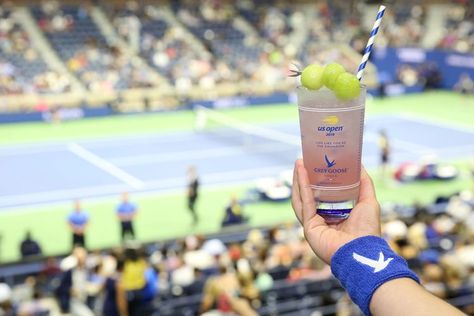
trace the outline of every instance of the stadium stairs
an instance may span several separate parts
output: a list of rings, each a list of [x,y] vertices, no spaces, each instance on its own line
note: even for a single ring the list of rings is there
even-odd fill
[[[59,73],[68,77],[71,82],[73,91],[81,93],[85,91],[84,85],[72,74],[61,60],[39,28],[35,20],[30,11],[26,8],[18,8],[17,13],[21,18],[19,22],[27,33],[33,45],[41,54],[43,59],[48,66]]]
[[[202,42],[198,39],[190,32],[184,26],[176,17],[173,13],[169,6],[164,6],[161,10],[161,14],[162,18],[166,21],[168,25],[172,27],[176,27],[182,31],[185,39],[187,40],[190,45],[190,47],[202,57],[210,56],[210,54],[205,47]]]
[[[61,103],[62,106],[78,106],[81,94],[86,90],[79,80],[72,75],[47,40],[45,36],[38,27],[35,20],[28,9],[20,6],[15,8],[14,11],[18,18],[17,22],[27,35],[33,48],[39,53],[42,64],[49,69],[53,70],[62,75],[66,76],[71,84],[71,91],[63,94],[44,94],[40,95],[35,93],[26,93],[10,95],[2,95],[2,102],[7,105],[8,111],[15,112],[27,109],[32,109],[41,102],[45,102],[49,104]],[[18,66],[22,71],[24,75],[31,76],[35,75],[34,69],[21,69],[28,66],[22,64]]]
[[[300,52],[304,44],[307,40],[309,36],[309,28],[306,27],[307,23],[305,22],[315,19],[315,15],[316,11],[311,9],[312,4],[301,4],[301,10],[302,15],[298,17],[302,21],[296,21],[298,22],[293,21],[293,26],[292,24],[293,31],[290,35],[290,42],[293,46],[296,52]]]
[[[146,63],[129,44],[120,37],[116,32],[111,22],[100,7],[96,6],[91,9],[91,17],[94,22],[98,27],[100,31],[109,43],[113,43],[123,50],[131,58],[135,59],[144,67],[153,74],[154,78],[152,78],[154,82],[158,85],[168,85],[167,80]]]
[[[422,46],[426,48],[435,47],[445,34],[446,30],[445,29],[444,22],[446,18],[446,14],[449,10],[450,6],[443,4],[434,4],[427,7],[427,13],[426,17],[424,37],[422,39]]]

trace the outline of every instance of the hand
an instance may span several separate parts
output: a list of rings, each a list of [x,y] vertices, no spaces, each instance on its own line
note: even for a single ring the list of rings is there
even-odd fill
[[[306,239],[315,253],[329,265],[333,255],[340,247],[354,239],[364,236],[371,235],[380,236],[380,208],[376,199],[374,187],[371,179],[364,168],[362,168],[361,177],[360,192],[358,202],[351,212],[349,218],[341,223],[328,225],[322,217],[316,213],[316,204],[312,190],[309,186],[310,185],[308,175],[302,160],[296,160],[293,178],[292,197],[292,206],[298,219],[303,226]]]
[[[79,235],[83,235],[84,231],[84,228],[80,227],[74,227],[74,229],[73,229],[75,234]]]

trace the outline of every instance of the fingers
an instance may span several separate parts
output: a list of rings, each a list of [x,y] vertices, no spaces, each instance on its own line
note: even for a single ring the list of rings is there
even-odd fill
[[[324,219],[316,213],[316,204],[313,191],[310,186],[310,184],[307,172],[302,161],[297,161],[297,169],[298,181],[301,199],[302,205],[302,218],[306,236],[308,238],[311,234],[310,232],[315,228],[322,226],[327,226]]]
[[[364,233],[362,234],[380,235],[380,207],[376,197],[374,186],[372,180],[364,168],[362,166],[361,175],[361,181],[359,197],[359,201],[352,211],[348,221],[351,227],[351,231],[357,234]]]
[[[301,160],[297,161],[297,169],[298,181],[302,205],[303,211],[302,209],[302,214],[303,222],[306,224],[310,219],[316,215],[316,207],[312,190],[311,190],[308,177],[307,172]]]
[[[364,167],[362,166],[361,170],[361,174],[359,200],[361,202],[377,202],[376,197],[376,195],[372,179],[371,178]]]
[[[301,160],[296,160],[293,174],[292,195],[292,201],[291,199],[293,209],[294,209],[295,214],[301,224],[303,224],[302,211],[302,204],[300,194],[298,179],[298,172],[297,174],[298,162]]]

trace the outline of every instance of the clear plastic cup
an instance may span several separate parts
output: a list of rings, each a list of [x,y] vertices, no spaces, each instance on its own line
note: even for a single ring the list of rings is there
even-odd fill
[[[339,100],[331,90],[325,88],[315,91],[301,87],[297,87],[297,94],[304,164],[307,171],[317,207],[315,211],[329,223],[336,223],[348,218],[352,209],[357,202],[359,194],[362,144],[366,93],[366,87],[362,85],[360,95],[355,99],[347,101]]]

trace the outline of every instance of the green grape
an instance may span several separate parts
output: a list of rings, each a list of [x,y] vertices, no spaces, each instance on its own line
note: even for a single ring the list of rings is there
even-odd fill
[[[334,86],[338,76],[343,73],[345,72],[345,70],[343,66],[337,63],[329,63],[324,69],[324,70],[322,78],[323,84],[327,87],[332,90],[334,89]]]
[[[356,76],[350,73],[346,72],[339,75],[334,85],[333,91],[338,98],[342,100],[348,100],[356,98],[360,95],[360,83]]]
[[[301,81],[302,85],[308,89],[313,90],[317,90],[321,88],[323,84],[322,79],[323,72],[325,68],[321,66],[316,64],[311,64],[304,69],[301,75]]]

